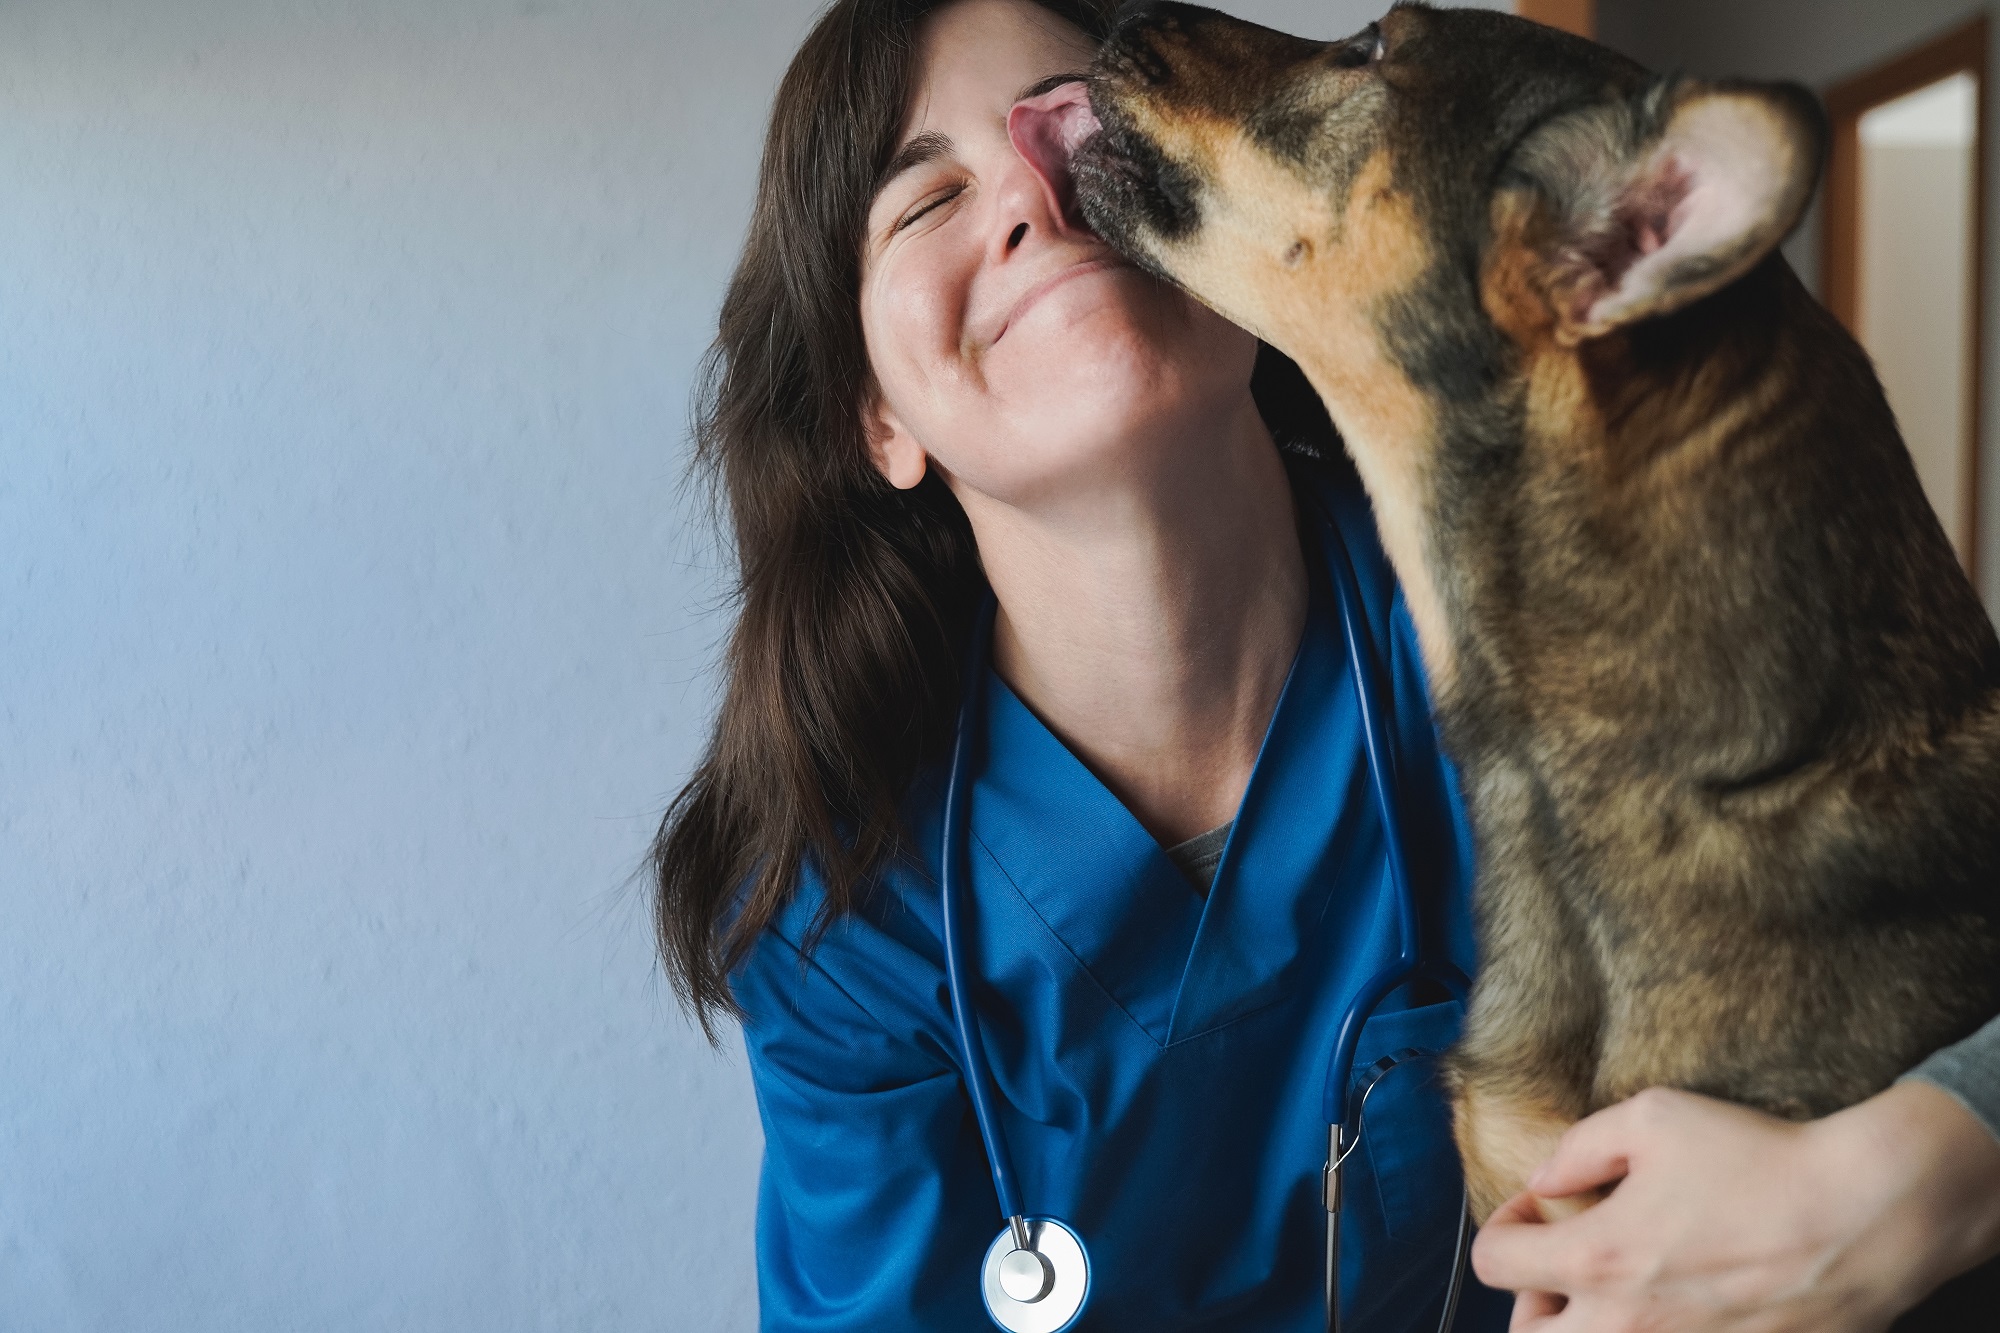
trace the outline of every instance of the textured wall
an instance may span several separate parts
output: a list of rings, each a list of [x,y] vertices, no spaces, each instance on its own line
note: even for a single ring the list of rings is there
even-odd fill
[[[709,701],[711,569],[676,494],[689,376],[745,215],[757,118],[807,10],[773,4],[714,23],[711,7],[632,1],[17,0],[0,8],[0,794],[0,1326],[10,1330],[749,1329],[755,1313],[748,1257],[758,1133],[739,1055],[712,1056],[676,1015],[652,969],[642,900],[626,883],[664,798],[687,768]]]
[[[679,1019],[652,968],[642,893],[627,880],[703,733],[719,615],[713,563],[678,491],[689,379],[742,230],[767,98],[814,5],[653,0],[15,0],[0,7],[0,853],[0,1329],[29,1331],[746,1330],[755,1324],[750,1222],[759,1134],[738,1051],[713,1056]],[[1356,30],[1380,4],[1271,3],[1244,10],[1322,36]]]

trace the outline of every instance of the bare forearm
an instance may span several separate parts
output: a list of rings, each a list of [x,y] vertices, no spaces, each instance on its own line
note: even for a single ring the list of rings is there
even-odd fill
[[[1848,1170],[1860,1191],[1873,1197],[1880,1212],[1866,1245],[1847,1259],[1875,1269],[1875,1285],[1890,1294],[1896,1308],[1908,1308],[1945,1280],[2000,1254],[2000,1140],[1960,1099],[1926,1081],[1912,1079],[1814,1126],[1828,1170]]]

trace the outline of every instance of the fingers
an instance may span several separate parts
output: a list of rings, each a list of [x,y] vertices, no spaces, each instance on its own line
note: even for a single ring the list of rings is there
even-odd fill
[[[1566,1307],[1566,1299],[1553,1293],[1528,1291],[1520,1293],[1516,1298],[1509,1326],[1509,1333],[1543,1333]]]
[[[1533,1172],[1526,1183],[1533,1192],[1553,1199],[1611,1186],[1629,1173],[1631,1160],[1639,1144],[1641,1118],[1658,1114],[1659,1108],[1651,1104],[1671,1095],[1649,1092],[1601,1111],[1571,1126],[1562,1137],[1552,1155]]]
[[[1535,1194],[1525,1191],[1504,1202],[1490,1217],[1482,1230],[1496,1226],[1513,1225],[1539,1225],[1547,1220],[1541,1211]]]
[[[1480,1231],[1472,1249],[1472,1264],[1481,1281],[1489,1286],[1537,1295],[1517,1299],[1517,1317],[1548,1322],[1561,1313],[1563,1296],[1544,1293],[1576,1293],[1582,1286],[1591,1285],[1615,1263],[1602,1209],[1590,1209],[1559,1221],[1547,1222],[1537,1197],[1558,1199],[1609,1187],[1625,1177],[1658,1130],[1662,1118],[1678,1114],[1684,1094],[1650,1091],[1579,1121],[1565,1133],[1551,1157],[1528,1179],[1529,1189],[1503,1204]]]
[[[1519,1194],[1494,1213],[1473,1244],[1472,1264],[1482,1283],[1517,1292],[1511,1333],[1556,1333],[1600,1327],[1721,1327],[1714,1320],[1731,1310],[1729,1327],[1832,1329],[1828,1322],[1825,1289],[1798,1277],[1803,1268],[1821,1273],[1826,1265],[1805,1242],[1826,1202],[1817,1192],[1798,1197],[1789,1185],[1824,1152],[1801,1159],[1804,1129],[1756,1111],[1688,1093],[1651,1090],[1574,1124]],[[1545,1220],[1614,1185],[1606,1201],[1560,1220]]]
[[[1526,1293],[1559,1290],[1565,1285],[1559,1275],[1570,1241],[1567,1226],[1544,1224],[1534,1195],[1523,1192],[1499,1207],[1479,1230],[1471,1250],[1471,1264],[1477,1276],[1486,1286]],[[1516,1319],[1520,1318],[1521,1304],[1517,1298]]]

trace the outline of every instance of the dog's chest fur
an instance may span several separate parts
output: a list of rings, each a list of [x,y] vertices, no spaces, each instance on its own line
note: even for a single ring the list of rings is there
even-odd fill
[[[1509,395],[1442,415],[1440,444],[1430,544],[1453,634],[1454,671],[1440,710],[1479,838],[1482,976],[1457,1068],[1462,1082],[1499,1081],[1520,1099],[1572,1118],[1652,1085],[1688,1087],[1793,1116],[1824,1114],[1872,1092],[2000,1006],[1994,887],[2000,883],[2000,646],[1931,516],[1867,363],[1774,258],[1734,289],[1677,317],[1599,347],[1532,360]]]

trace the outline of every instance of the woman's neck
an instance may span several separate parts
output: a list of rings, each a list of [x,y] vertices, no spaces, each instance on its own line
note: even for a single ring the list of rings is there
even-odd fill
[[[994,634],[994,667],[1020,696],[1163,844],[1170,846],[1234,818],[1303,631],[1308,589],[1287,474],[1248,396],[1229,416],[1149,456],[1179,461],[1066,499],[1056,514],[983,504],[967,505],[1000,607]]]

